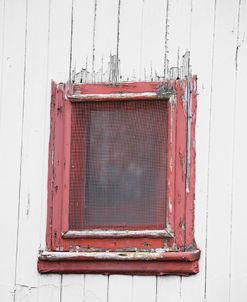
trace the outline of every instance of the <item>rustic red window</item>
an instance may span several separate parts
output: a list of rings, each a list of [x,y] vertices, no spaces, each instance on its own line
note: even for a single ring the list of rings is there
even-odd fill
[[[42,252],[39,257],[38,268],[40,272],[85,273],[162,274],[192,274],[198,271],[198,259],[200,253],[194,242],[194,227],[193,223],[195,170],[195,123],[196,101],[196,77],[190,80],[143,83],[123,83],[115,85],[95,84],[52,85],[51,118],[51,129],[49,159],[47,242],[47,250]]]

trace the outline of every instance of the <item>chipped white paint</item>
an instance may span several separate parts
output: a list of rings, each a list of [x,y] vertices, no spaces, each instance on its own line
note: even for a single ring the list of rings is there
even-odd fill
[[[155,99],[160,98],[164,98],[172,94],[169,92],[166,94],[161,94],[161,95],[155,92],[146,92],[144,93],[122,93],[102,94],[74,94],[68,97],[71,99],[77,99],[81,100],[88,99],[116,99],[116,98],[120,99],[124,99],[147,98]]]
[[[168,205],[169,211],[171,214],[172,210],[172,202],[169,198]]]
[[[171,233],[166,230],[139,230],[141,231],[135,230],[86,230],[82,231],[68,231],[62,235],[65,238],[83,238],[87,237],[94,238],[107,238],[116,237],[120,238],[133,237],[143,237],[143,236],[155,238],[160,237],[168,238],[173,236]]]
[[[171,252],[164,249],[156,249],[155,251],[149,252],[109,252],[111,251],[103,252],[91,252],[93,251],[87,252],[54,252],[44,251],[40,253],[39,257],[40,259],[49,261],[70,260],[76,261],[77,260],[86,260],[90,259],[101,260],[112,260],[129,261],[134,260],[132,261],[139,260],[159,260],[174,261],[174,253]],[[192,253],[188,253],[184,252],[184,254],[179,256],[176,260],[187,261],[193,261],[193,256],[190,254],[197,255],[200,251],[196,250]]]
[[[247,214],[246,193],[247,144],[245,139],[247,126],[246,112],[247,28],[247,0],[223,1],[185,0],[169,1],[169,13],[166,12],[167,0],[121,0],[120,17],[118,21],[118,0],[97,0],[97,15],[94,26],[94,0],[47,0],[41,1],[11,0],[0,0],[0,149],[0,196],[3,208],[0,212],[0,228],[9,232],[2,232],[0,255],[0,300],[6,302],[34,302],[38,301],[57,302],[75,301],[94,302],[124,301],[129,302],[161,301],[174,302],[213,302],[218,301],[247,302],[247,260],[238,253],[247,249],[243,224]],[[156,81],[164,79],[164,55],[172,79],[177,76],[180,66],[179,77],[189,76],[191,65],[198,78],[198,101],[196,137],[197,161],[196,171],[195,236],[202,253],[200,263],[200,273],[192,277],[107,276],[95,275],[38,275],[36,267],[38,250],[45,249],[46,199],[49,126],[50,79],[60,82],[68,81],[70,71],[76,82],[99,82],[111,80],[109,76],[113,67],[109,62],[110,56],[116,56],[117,46],[120,63],[120,81]],[[184,64],[178,54],[184,54],[190,50],[190,60],[184,56]],[[73,19],[73,35],[71,44],[71,23]],[[170,102],[176,101],[176,96],[170,96]],[[166,41],[166,21],[168,29]],[[71,19],[72,3],[74,7]]]

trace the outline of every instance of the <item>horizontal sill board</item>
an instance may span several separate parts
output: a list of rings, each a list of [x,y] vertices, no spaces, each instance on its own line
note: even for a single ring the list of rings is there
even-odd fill
[[[102,260],[127,261],[180,261],[191,262],[199,259],[200,255],[200,250],[195,250],[188,252],[166,252],[162,251],[150,252],[56,252],[44,251],[40,254],[39,259],[47,261],[59,261],[63,260],[67,261],[71,260],[72,261]]]
[[[131,231],[123,230],[125,231],[115,230],[85,230],[83,231],[69,231],[65,232],[62,236],[64,238],[142,238],[146,237],[151,238],[172,238],[173,236],[171,233],[165,230],[136,230]]]
[[[114,261],[94,262],[87,261],[75,262],[70,262],[66,261],[60,262],[52,262],[38,261],[38,272],[48,274],[48,273],[71,274],[103,274],[108,275],[112,274],[127,275],[174,275],[186,276],[198,273],[199,272],[198,261],[190,262],[149,262],[145,261],[139,262],[126,262],[126,263]]]
[[[188,275],[198,273],[198,260],[200,256],[200,250],[195,250],[190,252],[142,253],[141,252],[135,253],[118,253],[114,252],[96,253],[89,253],[51,252],[43,252],[40,256],[38,262],[38,271],[41,273],[77,273],[100,274],[106,274],[151,275]],[[119,260],[126,260],[124,261],[117,261]]]
[[[167,92],[158,93],[154,92],[134,93],[121,93],[101,94],[74,94],[67,97],[72,101],[98,101],[119,100],[147,100],[168,99],[172,95],[171,91],[167,91]]]

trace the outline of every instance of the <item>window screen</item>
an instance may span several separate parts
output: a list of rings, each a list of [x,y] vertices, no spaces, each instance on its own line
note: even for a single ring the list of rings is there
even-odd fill
[[[164,228],[165,220],[166,177],[167,163],[167,101],[156,100],[152,101],[104,101],[72,103],[71,128],[71,144],[69,221],[70,229],[93,229],[97,228],[104,229],[151,229]]]

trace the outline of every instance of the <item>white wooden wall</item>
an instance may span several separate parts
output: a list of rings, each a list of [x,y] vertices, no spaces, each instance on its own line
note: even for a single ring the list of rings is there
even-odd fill
[[[247,0],[170,0],[168,19],[169,30],[168,51],[169,66],[177,66],[178,48],[180,55],[190,49],[193,72],[198,75],[197,154],[195,237],[202,252],[199,274],[189,277],[181,277],[74,275],[38,275],[36,268],[38,250],[45,247],[47,165],[48,157],[50,80],[68,81],[70,66],[78,70],[86,65],[91,72],[93,68],[93,43],[95,47],[94,70],[106,69],[110,53],[116,54],[117,42],[118,0],[98,0],[94,35],[94,0],[14,0],[0,0],[0,198],[1,202],[0,221],[0,302],[31,302],[35,301],[58,302],[76,301],[85,302],[179,302],[229,302],[247,302],[247,245],[245,223],[247,216],[246,189],[247,151],[246,131],[247,127],[246,77],[247,65]],[[132,80],[149,79],[157,74],[162,76],[164,66],[165,34],[167,0],[121,0],[119,55],[121,63],[121,75]]]

